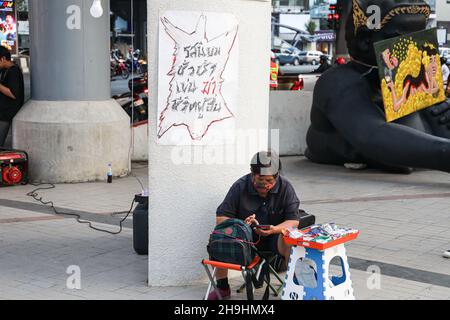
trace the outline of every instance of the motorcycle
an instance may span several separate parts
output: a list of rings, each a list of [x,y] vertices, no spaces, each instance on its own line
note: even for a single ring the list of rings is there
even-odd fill
[[[144,74],[147,71],[146,64],[145,60],[141,59],[140,58],[140,50],[138,49],[133,52],[129,48],[129,52],[127,56],[126,64],[128,69],[130,73],[134,73],[140,75]]]
[[[131,123],[134,124],[139,122],[148,120],[148,98],[142,96],[136,93],[135,92],[132,96],[131,91],[123,94],[119,95],[113,97],[122,107],[127,114],[129,115]]]
[[[148,94],[148,74],[146,73],[145,72],[142,76],[134,78],[128,81],[128,88],[132,91],[139,93],[143,93]]]
[[[148,72],[147,61],[143,59],[140,59],[139,61],[141,72],[142,74],[146,74]]]
[[[116,61],[111,61],[111,79],[112,79],[116,76],[120,76],[124,79],[128,79],[130,77],[130,73],[126,65],[125,66],[125,61],[122,59],[120,59]]]
[[[134,124],[139,122],[148,120],[148,94],[147,83],[143,76],[129,81],[130,91],[123,94],[119,95],[113,97],[122,107],[126,113],[130,116],[131,122]],[[133,90],[131,89],[134,83],[135,83]]]

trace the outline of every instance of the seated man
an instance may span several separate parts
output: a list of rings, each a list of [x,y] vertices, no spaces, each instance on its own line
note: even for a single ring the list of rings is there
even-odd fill
[[[222,204],[218,208],[216,214],[216,223],[219,224],[230,218],[235,218],[243,220],[249,225],[258,224],[271,226],[268,230],[255,229],[255,242],[260,236],[260,241],[257,247],[260,251],[270,251],[284,257],[288,262],[290,253],[290,246],[286,245],[282,239],[282,233],[288,228],[298,228],[300,219],[299,206],[300,202],[290,182],[280,175],[281,162],[278,156],[272,152],[259,152],[253,158],[251,164],[251,173],[241,178],[233,184]],[[216,273],[217,286],[223,299],[229,299],[231,292],[227,277],[227,269],[218,269]],[[218,300],[217,293],[214,291],[209,294],[208,300]]]

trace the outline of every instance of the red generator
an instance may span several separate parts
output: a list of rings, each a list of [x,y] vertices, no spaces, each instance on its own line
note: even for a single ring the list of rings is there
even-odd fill
[[[12,150],[0,149],[0,186],[10,186],[28,183],[28,155],[25,151]]]

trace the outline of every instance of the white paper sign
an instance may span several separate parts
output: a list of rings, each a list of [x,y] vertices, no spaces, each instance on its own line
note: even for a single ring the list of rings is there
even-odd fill
[[[239,68],[238,61],[238,22],[234,15],[228,14],[206,12],[166,11],[160,17],[159,40],[159,73],[157,138],[160,145],[200,145],[223,144],[223,131],[229,132],[234,130],[239,88],[238,83]]]
[[[437,29],[438,39],[438,43],[441,45],[443,45],[447,43],[447,29]]]

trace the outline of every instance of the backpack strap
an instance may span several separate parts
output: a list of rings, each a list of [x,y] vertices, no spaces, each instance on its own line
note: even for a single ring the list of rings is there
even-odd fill
[[[228,235],[222,232],[214,231],[213,230],[212,234],[221,235],[238,241],[244,243],[248,244],[252,246],[255,246],[259,244],[261,240],[261,239],[260,235],[257,242],[252,242],[241,239],[230,235]]]

